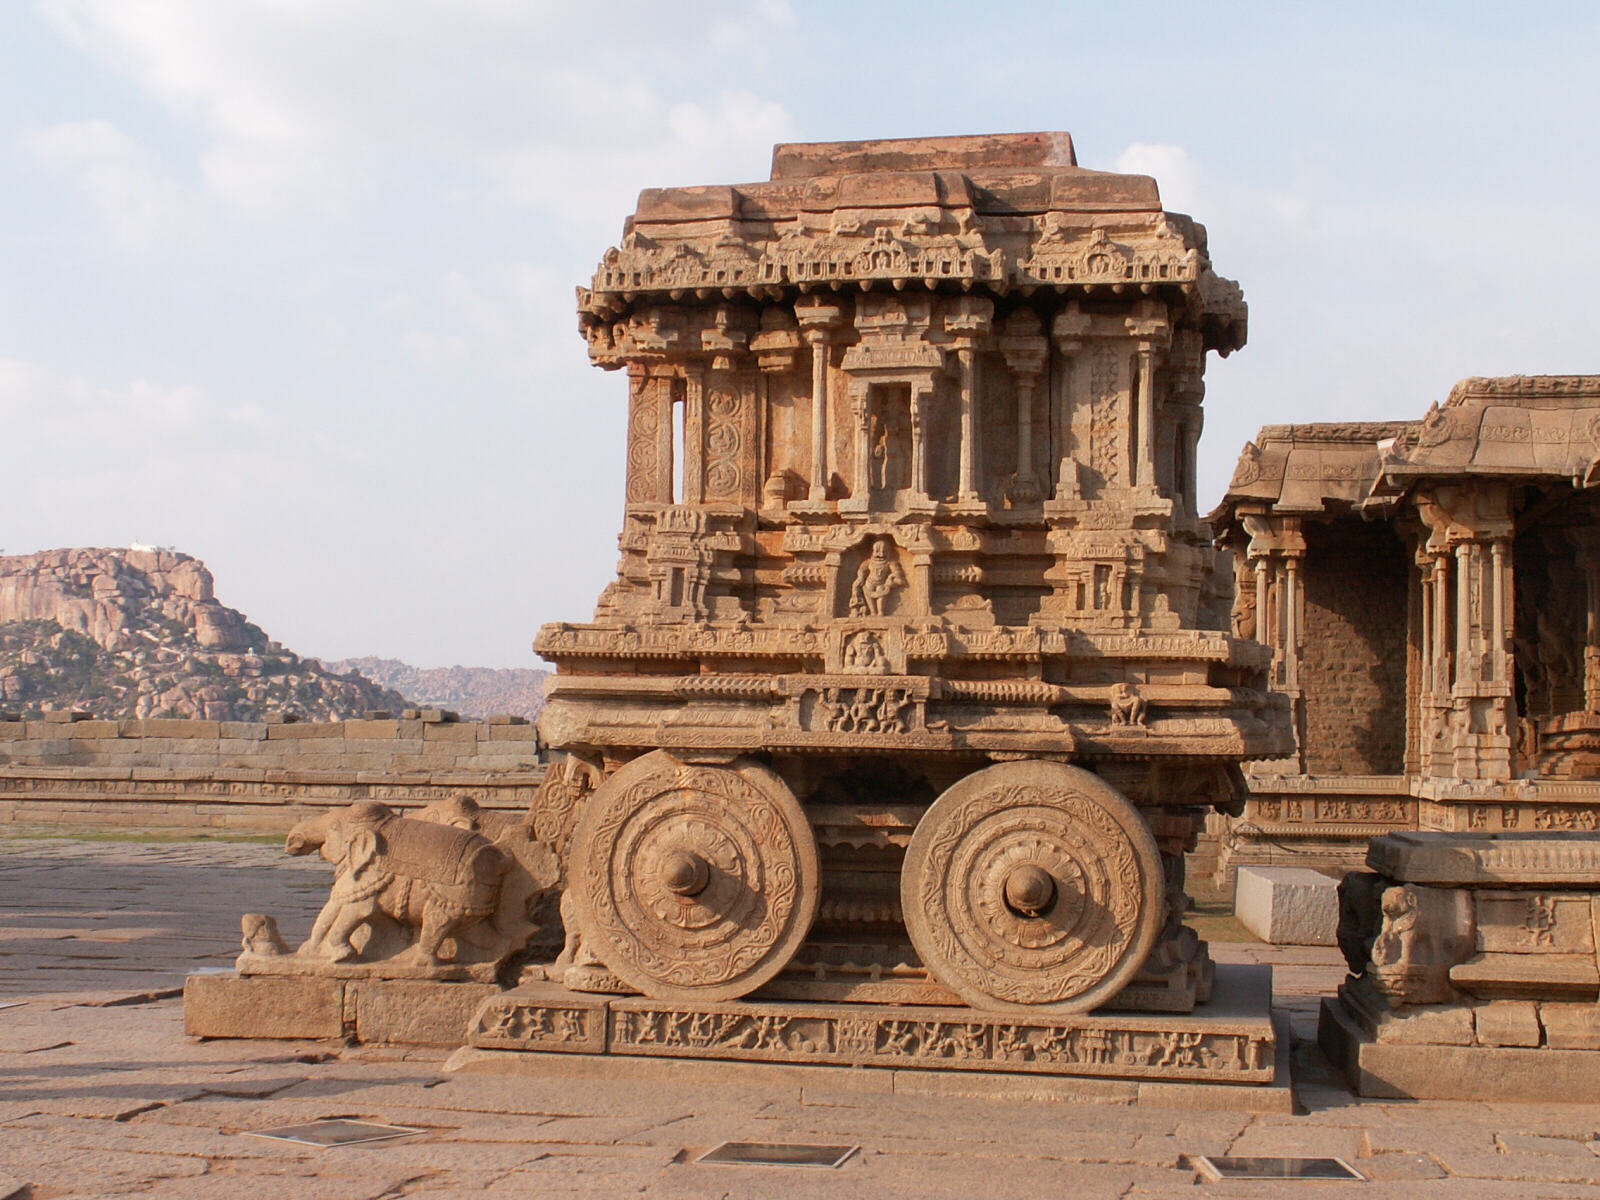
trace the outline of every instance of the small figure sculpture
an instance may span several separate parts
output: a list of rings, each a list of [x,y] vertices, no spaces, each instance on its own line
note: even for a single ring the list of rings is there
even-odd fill
[[[1137,691],[1125,682],[1119,682],[1110,689],[1110,711],[1113,726],[1125,727],[1142,727],[1146,726],[1147,703]]]
[[[242,952],[251,954],[275,956],[289,954],[288,948],[282,937],[274,918],[268,915],[247,913],[241,917],[242,943]]]
[[[1381,898],[1382,926],[1372,946],[1372,964],[1378,967],[1397,966],[1401,968],[1411,966],[1414,932],[1418,917],[1416,896],[1410,887],[1393,887],[1385,890]]]
[[[842,664],[844,672],[852,674],[886,674],[890,672],[891,666],[878,635],[870,631],[861,631],[849,638],[845,644]]]
[[[852,616],[886,616],[888,602],[895,592],[906,585],[905,573],[889,554],[889,547],[886,540],[878,540],[873,545],[871,553],[858,569],[852,590],[850,612]]]

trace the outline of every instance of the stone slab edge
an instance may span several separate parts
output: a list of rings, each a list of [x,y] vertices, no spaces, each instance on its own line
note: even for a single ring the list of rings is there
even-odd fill
[[[1318,1045],[1358,1095],[1375,1098],[1547,1102],[1554,1096],[1592,1096],[1600,1094],[1600,1050],[1495,1047],[1397,1043],[1378,1043],[1362,1030],[1337,997],[1323,997],[1318,1027]]]

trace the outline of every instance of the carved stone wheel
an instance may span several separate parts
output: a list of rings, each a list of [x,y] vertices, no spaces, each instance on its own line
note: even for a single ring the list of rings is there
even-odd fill
[[[1088,771],[1049,761],[1016,761],[990,766],[955,783],[927,810],[912,835],[901,877],[902,906],[911,940],[933,977],[975,1007],[1013,1011],[1081,1012],[1110,1000],[1137,973],[1156,941],[1163,917],[1164,879],[1157,845],[1141,816],[1118,791]]]
[[[682,1001],[735,999],[766,983],[786,965],[808,933],[818,904],[820,868],[814,837],[798,800],[775,773],[745,760],[728,767],[686,764],[664,751],[654,751],[622,767],[589,798],[573,840],[568,874],[584,944],[616,975],[649,997]]]

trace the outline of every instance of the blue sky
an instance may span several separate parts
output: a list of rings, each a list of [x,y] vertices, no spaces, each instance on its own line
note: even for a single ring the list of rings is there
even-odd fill
[[[588,368],[571,303],[643,187],[764,178],[773,142],[1042,129],[1071,130],[1084,166],[1154,173],[1167,206],[1207,223],[1216,268],[1242,283],[1251,306],[1250,345],[1209,367],[1200,488],[1203,505],[1217,500],[1240,446],[1263,422],[1416,417],[1466,374],[1600,371],[1592,282],[1600,273],[1595,200],[1600,190],[1600,8],[1591,5],[1167,4],[544,4],[508,0],[54,0],[0,6],[0,426],[8,435],[0,546],[7,554],[65,545],[170,544],[206,559],[221,596],[302,654],[389,654],[422,665],[538,665],[527,646],[542,620],[585,619],[616,563],[624,378]]]

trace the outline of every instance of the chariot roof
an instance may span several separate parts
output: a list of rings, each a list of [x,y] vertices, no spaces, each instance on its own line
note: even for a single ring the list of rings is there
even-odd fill
[[[1078,166],[1069,133],[1025,134],[777,145],[770,180],[745,184],[644,190],[619,245],[607,252],[589,287],[579,289],[580,321],[586,328],[642,305],[747,298],[772,300],[814,290],[917,288],[1030,294],[1042,288],[1078,295],[1160,292],[1193,305],[1210,345],[1227,353],[1245,340],[1246,309],[1239,286],[1212,273],[1204,228],[1187,216],[1164,212],[1154,179],[1092,170]]]

